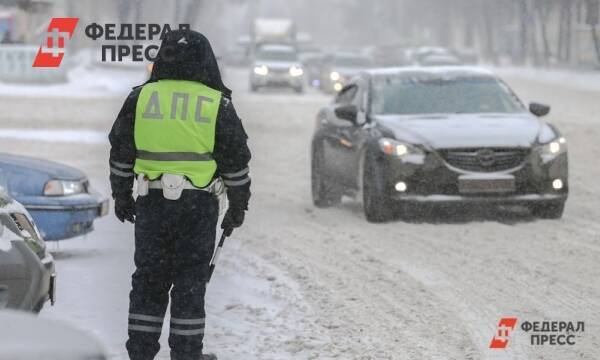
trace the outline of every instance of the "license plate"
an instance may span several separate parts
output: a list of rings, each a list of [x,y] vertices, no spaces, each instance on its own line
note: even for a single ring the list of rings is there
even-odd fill
[[[490,178],[479,178],[465,177],[463,178],[459,178],[459,192],[467,194],[482,193],[505,193],[514,192],[516,187],[514,177]]]
[[[56,301],[56,274],[52,274],[50,280],[49,296],[51,303],[51,305],[54,305]]]
[[[289,80],[286,74],[273,74],[270,80],[273,81],[281,81],[281,82]]]

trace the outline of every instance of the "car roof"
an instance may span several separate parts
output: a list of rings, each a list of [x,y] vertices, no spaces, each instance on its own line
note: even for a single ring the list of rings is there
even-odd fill
[[[385,68],[372,69],[362,72],[373,78],[396,76],[428,76],[432,78],[457,77],[482,77],[497,78],[492,71],[479,67],[457,66],[432,66],[430,67],[407,67]]]

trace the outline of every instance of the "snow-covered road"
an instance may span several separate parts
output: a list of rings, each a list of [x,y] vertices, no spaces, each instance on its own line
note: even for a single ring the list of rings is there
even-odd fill
[[[517,78],[506,79],[524,99],[541,101],[554,105],[550,119],[561,128],[570,144],[571,194],[563,220],[556,221],[534,220],[525,213],[505,213],[498,219],[477,210],[409,222],[398,221],[381,225],[366,223],[359,204],[347,200],[338,209],[315,209],[310,200],[309,147],[317,109],[330,99],[311,91],[305,96],[276,92],[249,94],[246,89],[247,79],[244,71],[230,70],[228,82],[234,89],[234,102],[250,136],[254,157],[252,162],[253,196],[245,227],[228,240],[208,296],[207,350],[216,352],[223,359],[596,359],[600,358],[600,169],[596,155],[600,152],[599,133],[600,93]],[[129,278],[132,271],[133,227],[120,224],[112,216],[98,221],[95,232],[85,238],[50,245],[56,255],[59,282],[57,306],[45,308],[41,316],[63,319],[98,336],[114,359],[124,359]],[[48,142],[38,137],[30,140],[3,137],[0,130],[0,150],[50,158],[79,167],[87,172],[93,185],[108,195],[108,144],[96,142]],[[531,346],[527,335],[521,329],[513,333],[507,350],[487,349],[501,317],[515,316],[521,321],[585,321],[585,330],[572,346]],[[85,117],[85,109],[72,100],[73,117],[63,107],[46,119],[36,111],[34,98],[29,109],[3,97],[0,102],[10,121],[1,123],[2,128],[30,128],[108,131],[113,118]],[[103,108],[118,109],[121,100],[100,99]],[[169,358],[165,340],[161,358]],[[29,116],[37,121],[35,126],[26,121]]]

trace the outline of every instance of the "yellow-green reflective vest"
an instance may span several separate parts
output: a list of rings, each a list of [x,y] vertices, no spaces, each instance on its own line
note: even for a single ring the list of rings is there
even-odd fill
[[[155,180],[165,173],[184,175],[197,187],[205,187],[211,182],[218,167],[212,156],[215,142],[215,133],[217,117],[221,100],[221,93],[198,82],[173,80],[161,80],[143,86],[137,102],[134,135],[137,152],[134,171],[138,175],[142,173],[148,176],[150,180]]]

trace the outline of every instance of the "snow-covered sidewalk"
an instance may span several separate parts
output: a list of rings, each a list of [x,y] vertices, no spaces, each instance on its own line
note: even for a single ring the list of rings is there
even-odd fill
[[[39,97],[51,98],[58,97],[81,98],[118,97],[123,97],[127,95],[133,86],[142,84],[148,77],[145,66],[141,63],[139,69],[99,67],[88,65],[79,66],[68,72],[68,82],[52,84],[20,83],[14,83],[0,82],[0,96]]]
[[[312,311],[293,282],[280,270],[250,253],[235,235],[227,241],[213,280],[207,288],[207,332],[205,340],[206,350],[218,354],[220,359],[258,358],[263,359],[287,359],[293,353],[295,358],[309,358],[331,340],[319,335],[306,319]],[[96,231],[84,238],[49,244],[49,248],[56,258],[59,277],[59,299],[55,307],[46,306],[40,316],[68,322],[80,329],[90,333],[103,343],[111,360],[124,360],[128,358],[126,353],[128,297],[130,286],[129,276],[133,271],[133,226],[118,223],[112,218],[105,218],[98,222]],[[167,343],[169,314],[167,313],[161,340],[162,347],[157,359],[169,359],[169,348]]]
[[[590,91],[600,91],[600,71],[581,71],[565,69],[542,68],[522,67],[499,67],[492,70],[501,76],[509,76],[513,78],[519,78],[523,80],[532,81],[567,88]]]

